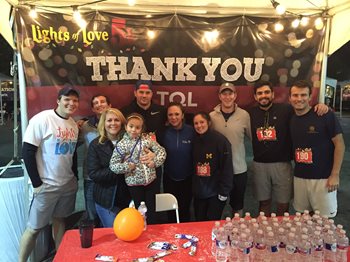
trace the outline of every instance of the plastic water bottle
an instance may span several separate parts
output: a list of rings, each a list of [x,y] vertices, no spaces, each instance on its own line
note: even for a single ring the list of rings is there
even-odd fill
[[[324,261],[327,262],[335,262],[336,260],[336,254],[337,246],[336,239],[335,239],[333,231],[329,230],[324,234]]]
[[[144,232],[147,228],[147,214],[146,216],[147,211],[147,207],[144,201],[143,200],[140,204],[140,207],[139,205],[138,210],[142,216],[144,221]]]
[[[238,247],[240,235],[238,231],[238,228],[233,228],[232,233],[230,238],[231,240],[230,250],[229,255],[229,261],[238,261]]]
[[[212,242],[211,247],[211,252],[214,257],[216,254],[217,241],[217,237],[220,225],[220,222],[218,221],[217,220],[214,224],[214,225],[211,232],[211,238]]]
[[[285,255],[285,261],[289,261],[296,262],[298,261],[297,256],[297,241],[294,233],[292,232],[291,231],[288,235],[286,242]]]
[[[250,261],[251,245],[249,242],[245,233],[241,233],[240,236],[238,244],[238,261],[244,262],[248,262]]]
[[[271,231],[270,230],[267,234],[266,239],[266,243],[267,257],[271,259],[270,261],[279,261],[279,249],[278,245],[279,245],[278,241],[275,237],[274,233]]]
[[[311,239],[312,247],[311,258],[312,256],[312,261],[317,262],[322,262],[323,260],[323,240],[320,231],[315,231],[313,236]]]
[[[228,257],[228,244],[227,237],[224,231],[224,227],[220,227],[218,233],[216,237],[217,241],[216,251],[216,255],[215,256],[216,262],[226,262]]]
[[[346,262],[347,260],[347,255],[349,243],[349,239],[346,235],[346,231],[344,230],[340,230],[340,235],[338,239],[337,244],[336,261],[339,262]]]
[[[301,237],[301,241],[300,241],[297,249],[298,251],[300,261],[306,261],[304,262],[311,261],[311,244],[308,240],[308,236],[304,234],[302,234]]]
[[[287,236],[285,231],[284,228],[280,227],[277,232],[277,237],[279,244],[279,250],[280,258],[282,259],[285,255],[286,251],[285,250],[287,240]]]
[[[254,238],[254,248],[252,253],[253,257],[253,261],[259,262],[263,262],[265,259],[267,254],[266,253],[266,243],[263,231],[260,229],[255,233]]]

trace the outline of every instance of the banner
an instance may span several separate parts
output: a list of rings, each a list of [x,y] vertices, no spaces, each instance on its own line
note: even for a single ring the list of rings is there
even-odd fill
[[[82,15],[87,24],[86,28],[81,29],[71,15],[53,13],[39,13],[37,18],[33,19],[28,16],[28,10],[20,9],[16,12],[17,36],[17,46],[22,56],[27,86],[28,112],[30,116],[44,109],[55,107],[57,90],[66,85],[72,85],[81,91],[80,105],[78,115],[90,115],[90,98],[96,94],[105,94],[109,96],[114,107],[120,108],[132,102],[135,82],[139,79],[152,80],[154,84],[154,101],[166,106],[170,101],[178,101],[184,104],[188,112],[211,111],[218,102],[218,87],[224,82],[233,82],[238,88],[238,104],[245,109],[254,103],[252,85],[259,80],[267,80],[274,83],[276,102],[284,102],[288,100],[288,88],[295,80],[304,79],[309,80],[314,86],[313,98],[317,100],[320,81],[325,29],[323,24],[315,26],[312,18],[307,26],[291,27],[292,20],[288,19],[283,20],[244,16],[212,18],[195,17],[176,14],[150,16],[152,17],[119,15],[100,12],[90,12]],[[275,33],[275,24],[279,20],[284,27],[282,31]]]

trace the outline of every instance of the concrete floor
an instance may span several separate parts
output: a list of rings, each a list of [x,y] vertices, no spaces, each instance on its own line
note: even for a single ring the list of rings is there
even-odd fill
[[[344,137],[346,145],[346,151],[342,168],[340,188],[338,192],[338,213],[335,219],[336,224],[342,224],[350,236],[350,233],[350,180],[350,115],[344,115],[340,120],[344,133]],[[13,139],[13,123],[10,122],[0,125],[0,167],[5,166],[13,157],[14,146]],[[258,202],[252,197],[251,182],[251,176],[248,174],[248,184],[245,199],[245,212],[250,212],[253,216],[257,216],[258,212]],[[76,205],[76,211],[78,212],[84,210],[83,192],[82,179],[80,179],[78,195]],[[252,152],[250,142],[247,141],[247,161],[249,165],[252,160]],[[230,215],[231,211],[229,206],[226,206],[223,217]],[[20,157],[21,143],[21,137],[19,134],[19,155]],[[291,208],[290,212],[292,215],[295,211]],[[79,161],[81,167],[81,157]],[[78,155],[81,155],[80,150]]]

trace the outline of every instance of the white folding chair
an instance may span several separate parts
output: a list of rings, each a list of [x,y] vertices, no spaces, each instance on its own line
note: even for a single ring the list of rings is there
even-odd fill
[[[180,223],[179,219],[178,204],[177,200],[175,196],[169,193],[159,193],[161,194],[156,194],[156,212],[167,211],[171,210],[175,210],[176,214],[176,219],[177,223]]]

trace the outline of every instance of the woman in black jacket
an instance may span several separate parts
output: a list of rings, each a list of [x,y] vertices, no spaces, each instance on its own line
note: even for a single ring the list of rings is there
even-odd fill
[[[194,115],[193,121],[196,134],[193,144],[193,155],[195,174],[193,180],[193,192],[195,217],[197,221],[216,220],[220,219],[228,196],[232,186],[233,176],[232,156],[231,145],[225,136],[215,131],[210,129],[210,118],[208,114],[203,112],[201,112]]]
[[[124,125],[126,122],[124,115],[117,109],[111,108],[103,112],[98,123],[98,128],[99,136],[90,143],[87,157],[89,177],[94,181],[94,192],[93,194],[97,213],[102,223],[103,227],[112,227],[115,218],[119,211],[129,206],[131,199],[123,174],[118,175],[112,172],[109,168],[110,159],[112,155],[115,144],[122,138],[124,131]]]

